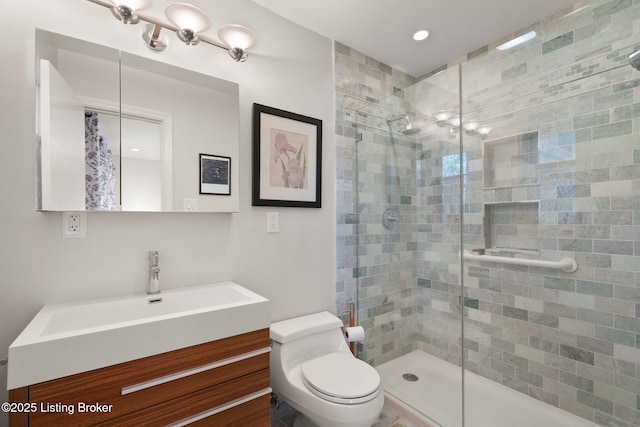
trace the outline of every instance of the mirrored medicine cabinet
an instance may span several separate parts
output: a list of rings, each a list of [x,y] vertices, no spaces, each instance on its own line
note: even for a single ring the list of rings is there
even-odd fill
[[[42,211],[217,212],[237,212],[239,207],[238,186],[239,126],[239,89],[237,84],[108,47],[38,29],[36,33],[38,192],[37,209]],[[202,191],[208,179],[223,191]]]

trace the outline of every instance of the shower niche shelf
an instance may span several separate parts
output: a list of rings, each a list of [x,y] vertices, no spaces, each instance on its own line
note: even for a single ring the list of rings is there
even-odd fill
[[[540,253],[540,245],[539,201],[525,201],[521,202],[493,203],[484,205],[484,231],[485,247],[488,252],[531,253]]]
[[[483,170],[484,188],[499,188],[538,184],[538,131],[526,133],[485,142],[483,155],[484,161]]]

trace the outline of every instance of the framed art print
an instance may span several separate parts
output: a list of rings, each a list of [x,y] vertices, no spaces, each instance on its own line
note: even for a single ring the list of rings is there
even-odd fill
[[[204,154],[200,154],[200,183],[199,194],[220,195],[231,195],[231,190],[230,180],[231,172],[231,157]]]
[[[321,208],[321,179],[322,125],[321,120],[258,104],[253,105],[253,174],[252,205],[259,206],[309,207]]]

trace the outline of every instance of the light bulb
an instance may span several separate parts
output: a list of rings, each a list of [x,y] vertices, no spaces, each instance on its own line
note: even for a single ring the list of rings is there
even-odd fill
[[[199,43],[198,34],[211,28],[211,22],[207,15],[200,9],[192,5],[185,3],[175,3],[168,6],[165,10],[165,14],[169,21],[179,29],[177,34],[181,41],[187,44],[194,44]]]
[[[442,127],[446,126],[446,124],[447,120],[451,117],[452,113],[446,110],[442,110],[437,112],[433,115],[434,118],[437,122],[438,126]]]
[[[426,39],[430,36],[430,31],[425,29],[424,29],[416,31],[413,35],[413,39],[416,41],[422,41]]]
[[[152,0],[110,0],[115,6],[124,6],[129,8],[134,11],[144,10],[149,8],[152,4]]]
[[[237,61],[242,61],[246,60],[247,54],[245,51],[253,46],[257,43],[257,36],[253,31],[246,27],[236,24],[229,24],[221,27],[218,32],[218,36],[222,42],[226,44],[229,48],[229,53],[232,58]]]
[[[140,20],[136,12],[147,9],[151,6],[153,0],[110,0],[113,5],[111,9],[115,17],[125,24],[136,24]]]
[[[469,120],[462,123],[462,125],[464,129],[467,134],[473,134],[481,124],[477,121],[473,120]]]
[[[218,32],[218,35],[221,40],[231,48],[239,48],[245,50],[254,46],[257,41],[257,37],[253,31],[248,28],[241,25],[233,24],[229,24],[221,27]]]
[[[456,128],[458,128],[460,125],[460,118],[459,116],[456,116],[449,118],[447,121],[450,125]]]

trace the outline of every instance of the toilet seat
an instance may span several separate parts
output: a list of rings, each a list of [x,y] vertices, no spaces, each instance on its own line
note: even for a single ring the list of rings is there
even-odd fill
[[[364,403],[376,397],[380,388],[380,376],[374,368],[349,354],[339,353],[330,353],[307,362],[301,365],[301,377],[306,388],[318,397],[335,403],[352,404]]]

